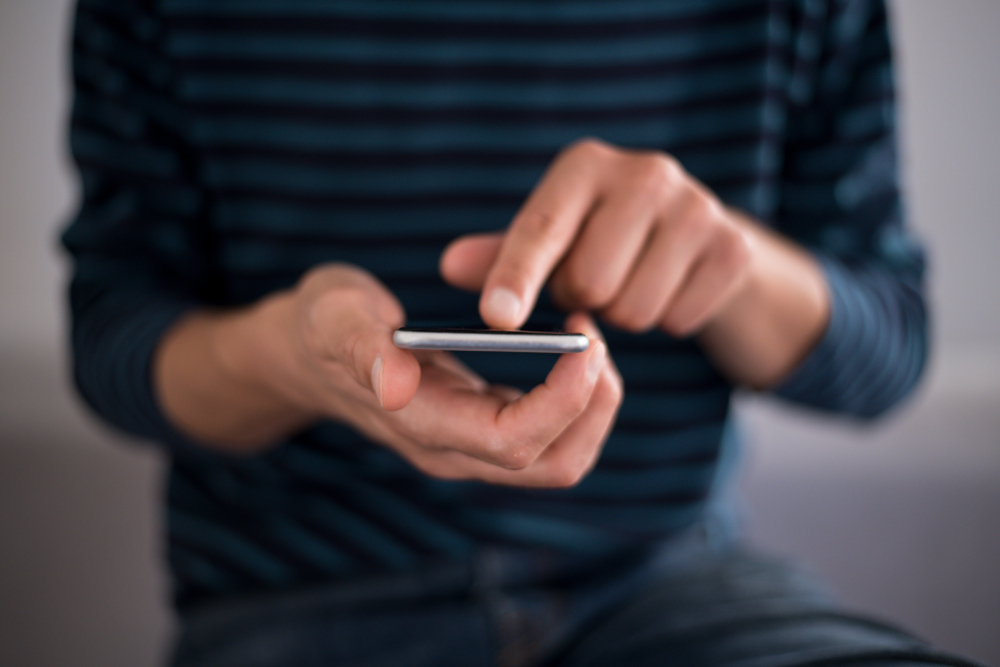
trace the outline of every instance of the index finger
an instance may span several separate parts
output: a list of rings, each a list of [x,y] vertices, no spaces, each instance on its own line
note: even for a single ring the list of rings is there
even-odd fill
[[[553,163],[514,218],[504,237],[500,250],[486,277],[480,302],[480,315],[488,325],[497,328],[516,329],[522,325],[532,310],[541,288],[572,244],[582,223],[592,208],[596,198],[594,160],[580,159],[580,151],[605,150],[588,143],[569,149]]]

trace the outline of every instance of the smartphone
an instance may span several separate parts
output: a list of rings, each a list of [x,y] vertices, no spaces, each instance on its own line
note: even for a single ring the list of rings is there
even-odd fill
[[[460,351],[519,352],[553,353],[582,352],[589,347],[589,339],[583,334],[577,333],[459,328],[403,327],[394,331],[393,340],[398,347],[410,349],[430,349]]]

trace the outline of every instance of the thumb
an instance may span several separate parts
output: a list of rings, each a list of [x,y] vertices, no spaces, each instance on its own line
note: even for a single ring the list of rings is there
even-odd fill
[[[347,364],[351,369],[355,379],[364,387],[371,389],[382,407],[389,411],[399,410],[409,404],[415,394],[420,382],[421,371],[419,363],[413,354],[396,346],[391,339],[396,326],[373,322],[352,332],[347,343],[350,354]]]
[[[443,252],[439,264],[439,268],[442,278],[449,284],[457,288],[473,292],[481,291],[487,276],[499,253],[504,236],[503,231],[486,233],[465,235],[451,242]]]
[[[420,365],[412,353],[397,347],[392,340],[393,331],[405,322],[405,314],[401,305],[392,293],[375,277],[355,267],[331,266],[314,271],[303,287],[308,302],[312,304],[306,321],[320,354],[337,363],[360,385],[374,393],[382,407],[388,410],[397,410],[408,404],[415,394],[420,381]]]

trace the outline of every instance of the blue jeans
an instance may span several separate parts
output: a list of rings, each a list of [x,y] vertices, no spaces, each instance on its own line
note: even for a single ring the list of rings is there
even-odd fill
[[[937,652],[911,635],[883,623],[841,610],[816,579],[784,562],[755,555],[731,543],[714,541],[704,529],[697,529],[654,550],[609,561],[570,560],[543,553],[505,549],[485,549],[472,563],[441,563],[413,573],[389,575],[211,605],[184,614],[173,667],[435,666],[530,666],[565,667],[644,665],[771,667],[854,665],[971,665],[969,661]]]

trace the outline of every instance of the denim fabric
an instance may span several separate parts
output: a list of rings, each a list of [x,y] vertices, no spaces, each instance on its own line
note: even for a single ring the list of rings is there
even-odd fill
[[[923,642],[892,626],[841,610],[817,579],[781,561],[756,555],[732,544],[717,544],[700,528],[651,552],[601,562],[569,561],[546,553],[485,548],[474,562],[439,564],[414,573],[382,576],[337,584],[314,590],[283,593],[213,605],[185,613],[173,667],[440,666],[465,665],[576,667],[633,665],[784,667],[812,665],[968,665],[967,661],[935,652]]]

